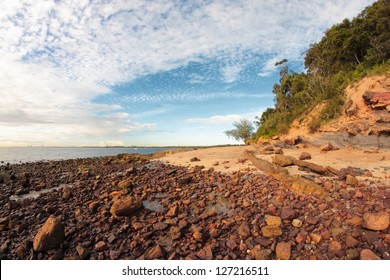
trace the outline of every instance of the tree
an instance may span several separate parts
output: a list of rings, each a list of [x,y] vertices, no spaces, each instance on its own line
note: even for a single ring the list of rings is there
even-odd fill
[[[251,122],[245,119],[241,119],[240,121],[232,123],[237,128],[230,130],[228,130],[224,132],[227,136],[233,138],[237,141],[241,141],[241,140],[245,142],[251,138],[253,134],[254,128]]]

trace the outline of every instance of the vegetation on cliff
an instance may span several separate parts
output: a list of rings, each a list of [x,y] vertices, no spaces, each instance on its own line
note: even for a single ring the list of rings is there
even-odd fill
[[[302,117],[306,111],[320,103],[324,103],[317,118],[310,121],[309,128],[312,132],[316,131],[320,126],[340,114],[344,102],[343,97],[343,89],[350,83],[368,75],[390,72],[390,0],[380,0],[365,9],[351,21],[346,19],[341,23],[333,26],[327,31],[321,41],[310,46],[306,54],[304,64],[307,71],[298,73],[289,70],[286,59],[276,64],[280,69],[280,78],[279,83],[274,85],[273,92],[275,96],[275,107],[267,109],[257,121],[258,129],[254,135],[255,139],[262,137],[271,137],[275,135],[287,133],[293,120]]]

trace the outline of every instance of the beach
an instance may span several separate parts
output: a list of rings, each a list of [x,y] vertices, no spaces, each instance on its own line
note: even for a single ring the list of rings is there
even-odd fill
[[[251,150],[257,157],[272,161],[276,151],[263,154],[263,149],[253,146],[233,146],[227,147],[201,149],[179,153],[168,153],[157,158],[147,155],[125,154],[107,157],[4,165],[0,167],[0,249],[1,259],[133,259],[162,259],[166,260],[187,259],[247,260],[252,259],[303,259],[314,260],[339,259],[390,259],[389,249],[390,233],[389,223],[390,191],[388,180],[390,156],[388,151],[355,150],[343,149],[325,152],[315,147],[283,149],[283,155],[299,157],[303,151],[310,152],[313,163],[329,165],[338,170],[349,167],[354,176],[349,173],[344,177],[319,175],[312,172],[298,170],[297,166],[286,167],[291,174],[307,177],[324,190],[324,195],[298,193],[274,177],[258,169],[245,156],[245,150]]]

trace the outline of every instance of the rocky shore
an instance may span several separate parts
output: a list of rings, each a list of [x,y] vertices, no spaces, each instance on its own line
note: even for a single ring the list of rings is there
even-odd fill
[[[252,169],[225,174],[203,166],[200,158],[195,167],[187,168],[150,160],[147,156],[131,155],[120,155],[115,157],[108,157],[0,166],[0,259],[236,259],[307,259],[311,260],[336,259],[390,259],[390,229],[389,225],[390,203],[390,186],[368,177],[362,180],[350,181],[333,176],[318,176],[313,180],[327,192],[325,196],[297,194],[270,176],[257,173]]]

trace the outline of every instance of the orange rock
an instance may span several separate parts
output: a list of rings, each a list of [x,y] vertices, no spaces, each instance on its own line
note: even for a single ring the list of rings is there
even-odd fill
[[[261,229],[263,236],[268,238],[281,236],[282,234],[281,228],[277,226],[269,225],[267,226],[261,228]]]
[[[52,216],[50,216],[43,225],[38,232],[33,241],[33,247],[34,251],[39,252],[46,251],[57,248],[61,245],[65,238],[65,234],[64,227],[58,219]]]
[[[289,260],[291,255],[291,244],[287,242],[279,242],[276,247],[276,258],[282,260]]]
[[[365,228],[372,230],[386,230],[389,226],[390,222],[390,218],[388,213],[384,212],[381,212],[377,213],[368,213],[364,214],[362,226]]]
[[[331,243],[329,245],[328,249],[333,252],[340,251],[338,250],[342,249],[342,247],[340,243],[336,241],[331,241]]]
[[[362,221],[362,218],[355,216],[353,218],[346,220],[346,222],[349,226],[350,225],[356,226],[361,225]]]
[[[276,216],[269,216],[265,219],[265,223],[266,222],[268,226],[275,226],[280,227],[282,222],[281,218]]]
[[[360,253],[360,260],[380,260],[380,258],[374,253],[370,250],[368,249],[363,249]]]
[[[116,200],[113,204],[110,210],[110,211],[113,215],[120,216],[130,216],[134,214],[135,212],[143,207],[142,201],[141,200],[137,201],[132,197],[128,197]]]

